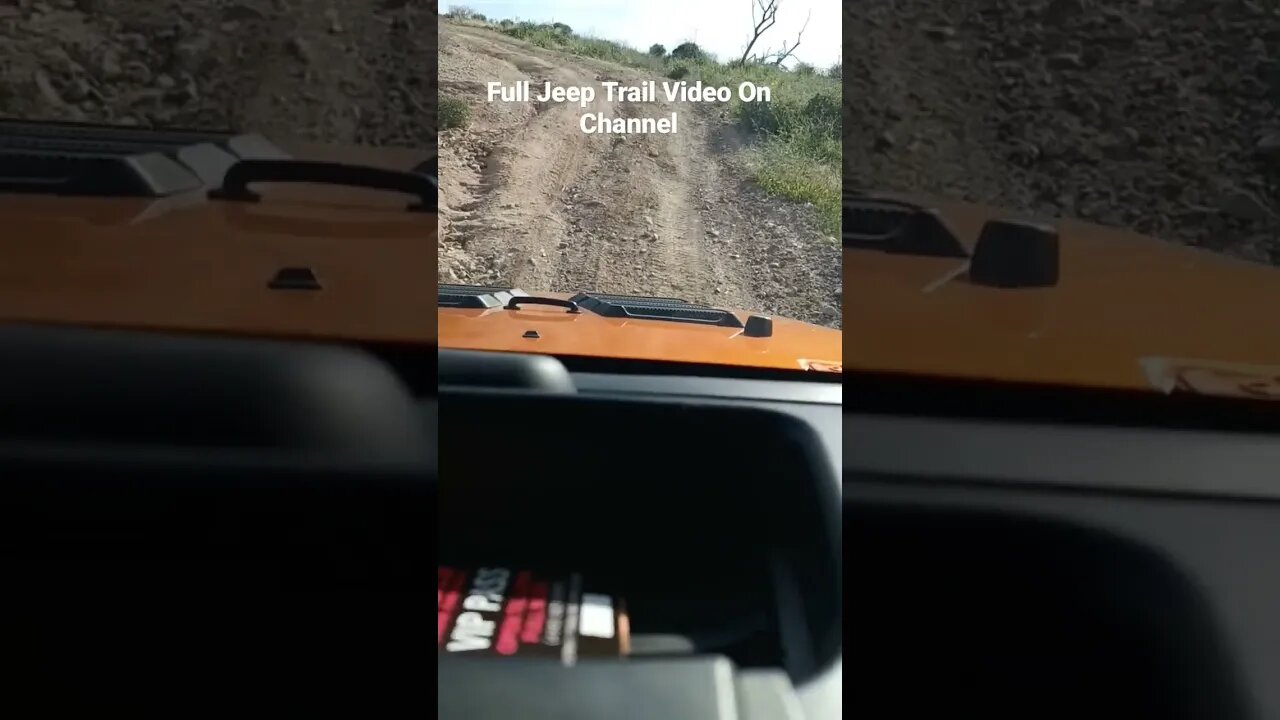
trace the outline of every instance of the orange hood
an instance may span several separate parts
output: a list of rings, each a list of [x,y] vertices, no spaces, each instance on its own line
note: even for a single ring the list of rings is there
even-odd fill
[[[161,198],[114,198],[0,194],[0,257],[0,318],[7,320],[348,341],[428,344],[435,341],[434,295],[436,215],[407,211],[404,195],[343,187],[281,184],[262,188],[263,202],[248,203],[208,200],[205,188]],[[335,161],[409,170],[429,156],[431,151],[278,144],[294,158]],[[321,285],[321,290],[269,290],[268,282],[283,268],[310,268]]]
[[[843,266],[844,282],[849,291],[844,313],[853,369],[1113,388],[1152,388],[1165,382],[1152,379],[1152,366],[1249,366],[1250,372],[1280,376],[1280,270],[1120,230],[1069,220],[1057,221],[1060,255],[1058,284],[1047,288],[1005,289],[974,285],[963,270],[967,259],[909,256],[846,247]],[[930,202],[962,245],[971,251],[985,221],[1009,215],[993,208],[945,202]]]
[[[524,305],[510,311],[501,306],[474,309],[441,307],[439,313],[440,347],[459,349],[524,352],[557,355],[746,366],[771,369],[840,372],[842,353],[841,331],[774,317],[769,337],[750,337],[743,327],[726,327],[665,320],[608,317],[586,308],[575,314],[556,306]],[[739,311],[729,311],[744,327],[751,314]],[[568,300],[571,294],[539,292],[540,297]]]

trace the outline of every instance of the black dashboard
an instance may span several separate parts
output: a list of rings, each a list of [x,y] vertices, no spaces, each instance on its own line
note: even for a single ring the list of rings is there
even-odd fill
[[[839,467],[841,386],[829,383],[630,372],[563,364],[548,357],[441,351],[439,372],[440,456],[440,508],[439,551],[443,563],[488,562],[579,570],[625,599],[631,615],[631,653],[625,661],[581,662],[573,668],[441,657],[439,712],[441,718],[528,717],[602,717],[601,710],[646,697],[646,716],[678,718],[833,718],[842,715],[842,592]]]
[[[401,378],[366,351],[332,345],[6,323],[0,329],[0,556],[6,582],[6,611],[0,620],[6,693],[0,705],[9,715],[72,714],[70,710],[118,711],[233,706],[250,694],[259,708],[324,703],[366,671],[388,678],[404,670],[403,658],[420,656],[426,633],[421,607],[427,596],[427,533],[436,518],[434,418],[426,418]]]
[[[890,706],[904,717],[945,710],[958,717],[1280,718],[1280,509],[1280,441],[1273,434],[1148,427],[1101,417],[1097,422],[926,416],[887,414],[882,405],[861,412],[855,395],[844,418],[843,517],[848,545],[846,627],[851,642],[850,697],[855,712]],[[973,403],[970,415],[996,415],[1000,407]]]
[[[1280,712],[1280,442],[1256,407],[1234,426],[1228,409],[1155,404],[1151,422],[1127,400],[1070,413],[1041,396],[1020,411],[1016,399],[985,405],[972,389],[944,408],[902,386],[663,372],[517,355],[440,351],[437,363],[321,345],[11,325],[0,328],[0,556],[11,589],[4,630],[11,682],[37,696],[102,707],[139,708],[155,685],[207,698],[228,684],[317,697],[363,670],[391,679],[424,644],[428,528],[435,527],[436,563],[522,565],[580,572],[627,601],[633,635],[628,659],[556,664],[446,658],[438,663],[439,717],[597,718],[622,704],[656,718],[816,719],[843,716],[846,672],[852,710],[861,716],[1231,718],[1267,720]]]

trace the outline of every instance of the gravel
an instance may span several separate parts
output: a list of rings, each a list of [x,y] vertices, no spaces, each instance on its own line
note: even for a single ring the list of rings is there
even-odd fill
[[[274,137],[346,144],[394,145],[435,149],[435,107],[436,3],[417,0],[53,0],[0,0],[0,39],[0,116],[115,123],[126,125],[255,131]]]
[[[922,192],[1052,216],[1068,216],[1125,228],[1262,262],[1280,265],[1280,5],[1270,0],[887,0],[844,4],[845,168],[847,183],[880,190]]]

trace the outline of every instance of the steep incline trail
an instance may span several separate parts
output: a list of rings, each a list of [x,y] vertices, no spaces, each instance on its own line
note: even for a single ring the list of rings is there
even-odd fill
[[[465,101],[472,110],[467,127],[442,131],[439,137],[441,198],[440,282],[514,285],[528,290],[617,292],[676,296],[690,301],[757,311],[839,327],[840,259],[838,242],[819,231],[816,212],[810,207],[769,196],[753,185],[735,155],[744,142],[719,104],[667,103],[661,94],[655,103],[608,102],[601,81],[613,80],[630,84],[652,78],[635,69],[539,48],[487,29],[440,21],[440,95]],[[485,82],[529,79],[536,90],[549,80],[560,86],[595,86],[597,98],[585,109],[577,103],[486,103]],[[638,135],[585,134],[578,128],[581,114],[600,111],[607,117],[664,117],[678,112],[678,133]]]

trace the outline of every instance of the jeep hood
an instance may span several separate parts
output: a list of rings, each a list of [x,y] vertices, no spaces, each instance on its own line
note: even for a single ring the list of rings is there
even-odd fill
[[[1280,376],[1280,270],[1117,229],[1067,219],[1054,221],[1059,237],[1059,278],[1051,287],[1008,289],[977,285],[966,275],[967,258],[925,257],[846,247],[843,256],[844,283],[850,290],[843,318],[851,341],[848,362],[853,369],[981,379],[1128,389],[1153,388],[1150,365],[1161,363],[1250,367],[1252,372]],[[996,208],[911,197],[912,202],[936,210],[952,233],[971,254],[985,222],[1010,215]]]
[[[440,347],[633,360],[744,366],[758,368],[836,373],[841,372],[842,332],[778,317],[768,318],[767,330],[746,311],[682,304],[678,299],[607,295],[530,292],[512,288],[481,288],[466,286],[440,286],[439,339]],[[506,309],[510,297],[522,298],[529,295],[562,302],[576,300],[581,304],[577,313],[561,306],[520,303],[515,309]],[[464,307],[484,304],[488,307]]]
[[[100,197],[0,191],[0,255],[0,319],[18,321],[382,343],[433,343],[435,338],[434,297],[436,215],[407,211],[404,195],[342,186],[273,184],[258,188],[263,197],[258,203],[210,200],[205,186],[160,197]],[[273,142],[288,157],[369,165],[398,170],[410,170],[431,154],[420,150],[334,147]],[[84,127],[50,124],[54,151],[64,139],[56,133],[66,129],[68,148],[86,142],[74,135]],[[287,268],[314,276],[315,286],[272,283]]]

